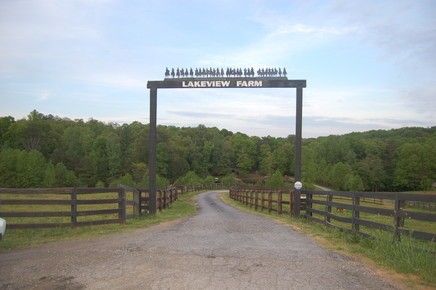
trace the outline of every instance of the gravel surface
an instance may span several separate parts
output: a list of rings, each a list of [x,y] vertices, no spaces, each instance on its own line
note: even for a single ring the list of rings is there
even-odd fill
[[[323,249],[310,239],[286,226],[267,218],[240,211],[221,202],[217,192],[207,192],[199,195],[198,202],[200,208],[198,214],[188,219],[125,233],[98,237],[87,240],[66,241],[47,244],[40,247],[0,254],[0,289],[79,289],[83,288],[98,289],[131,289],[144,288],[151,289],[330,289],[395,289],[392,285],[369,268],[351,258]]]

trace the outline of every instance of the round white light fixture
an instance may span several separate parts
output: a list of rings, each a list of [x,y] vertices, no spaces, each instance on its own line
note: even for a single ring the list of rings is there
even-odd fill
[[[300,190],[302,188],[303,184],[299,181],[298,181],[294,183],[294,187],[296,190]]]

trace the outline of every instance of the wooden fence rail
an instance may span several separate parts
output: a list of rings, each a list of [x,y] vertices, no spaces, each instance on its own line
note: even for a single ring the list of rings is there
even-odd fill
[[[156,206],[159,212],[164,209],[169,208],[170,204],[177,200],[180,194],[187,192],[199,191],[209,189],[220,189],[223,187],[218,184],[212,184],[208,185],[186,186],[178,186],[165,189],[158,189],[156,197]],[[134,194],[133,201],[131,204],[133,208],[134,215],[140,215],[148,213],[148,204],[149,196],[148,189],[144,188],[135,188],[133,192]]]
[[[130,217],[148,213],[148,190],[144,188],[135,188],[123,185],[113,188],[75,188],[71,187],[65,188],[0,188],[0,216],[12,220],[7,225],[8,229],[41,228],[66,227],[73,227],[117,223],[125,223],[126,219]],[[214,184],[205,186],[192,186],[174,187],[158,190],[156,198],[156,203],[159,211],[169,208],[172,203],[178,200],[180,194],[189,191],[196,191],[206,189],[218,189],[219,185]],[[127,199],[127,192],[133,192],[132,199]],[[130,210],[131,206],[132,214],[127,214]]]
[[[124,188],[0,188],[0,205],[2,209],[0,212],[0,217],[17,218],[61,218],[70,217],[70,221],[54,222],[32,222],[8,223],[8,229],[39,228],[66,227],[74,227],[115,223],[124,223],[126,219],[126,200]],[[101,219],[82,220],[78,220],[79,217],[97,216]],[[102,194],[115,194],[116,198],[99,197],[95,195]],[[61,206],[62,210],[49,210],[54,206]],[[100,206],[97,208],[91,208],[96,205]],[[109,208],[100,208],[101,205]],[[17,207],[23,210],[16,210]],[[12,211],[10,207],[13,206]]]
[[[266,210],[269,212],[277,212],[277,214],[291,214],[292,210],[291,208],[291,204],[293,192],[289,190],[280,190],[258,189],[251,189],[231,188],[229,191],[230,198],[238,201],[243,203],[248,206],[252,207],[256,210],[260,209],[261,211]],[[305,204],[304,198],[300,205],[300,210],[305,210]]]
[[[362,233],[360,226],[392,232],[394,239],[398,240],[403,233],[417,239],[432,241],[436,242],[436,233],[421,231],[404,227],[405,219],[429,222],[436,222],[436,214],[432,213],[406,210],[406,203],[416,201],[428,203],[436,203],[436,195],[430,194],[397,193],[391,192],[350,192],[320,191],[302,190],[301,193],[307,195],[307,204],[306,211],[304,216],[317,222],[347,230],[350,230],[355,233]],[[361,198],[374,198],[392,201],[392,203],[384,203],[385,207],[365,206],[361,205]],[[360,216],[361,212],[392,218],[392,222],[388,224],[365,219]],[[338,226],[332,224],[331,220],[335,220],[341,222],[351,224],[351,229]],[[350,213],[350,217],[339,215],[332,213],[332,208]],[[333,198],[341,196],[341,202],[333,202]],[[323,206],[325,209],[314,208],[313,204]],[[312,214],[321,215],[323,219],[316,218]],[[349,202],[347,203],[347,197]]]
[[[399,240],[401,235],[408,235],[414,238],[436,242],[436,233],[407,228],[404,227],[405,219],[428,222],[436,222],[436,214],[434,213],[406,210],[405,205],[411,202],[436,203],[436,195],[432,194],[424,194],[381,192],[345,192],[323,191],[302,190],[301,195],[302,199],[300,208],[303,212],[302,216],[326,225],[332,226],[358,234],[368,236],[368,234],[361,230],[361,226],[369,228],[392,232],[394,239]],[[292,192],[280,190],[280,191],[232,188],[229,194],[231,198],[251,207],[262,210],[275,211],[279,214],[286,213],[290,213],[291,205],[289,206],[289,210],[283,211],[283,205],[292,203]],[[365,219],[361,217],[361,213],[366,213],[378,216],[391,217],[391,222],[388,224],[372,220]],[[375,199],[392,201],[392,203],[382,203],[385,207],[381,207],[371,203],[362,203],[363,198],[368,199]],[[333,221],[350,224],[350,229],[337,224]],[[283,200],[284,196],[289,196],[288,201]],[[333,209],[342,214],[334,214]]]

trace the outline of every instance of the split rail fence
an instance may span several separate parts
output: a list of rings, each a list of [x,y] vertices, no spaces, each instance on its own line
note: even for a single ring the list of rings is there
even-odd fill
[[[400,239],[400,235],[407,235],[417,239],[436,242],[436,216],[434,212],[411,208],[407,209],[409,202],[428,203],[433,206],[436,202],[436,195],[432,194],[399,193],[385,192],[346,192],[324,191],[301,190],[300,215],[316,222],[366,236],[370,236],[373,229],[392,232],[394,239]],[[270,212],[274,211],[278,214],[291,213],[293,192],[287,191],[279,191],[260,189],[248,189],[232,188],[229,194],[231,198],[255,209],[266,210]],[[389,201],[380,205],[365,201],[365,199],[381,199]]]

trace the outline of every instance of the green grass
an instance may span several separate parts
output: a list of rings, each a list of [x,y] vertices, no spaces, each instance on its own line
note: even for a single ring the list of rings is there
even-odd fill
[[[393,242],[392,235],[389,233],[376,230],[372,230],[371,234],[375,239],[369,239],[358,236],[336,229],[312,222],[303,218],[293,218],[288,214],[278,215],[274,212],[270,213],[266,210],[262,211],[256,211],[252,208],[248,207],[237,201],[230,199],[227,193],[220,196],[224,202],[240,209],[272,218],[284,223],[289,224],[294,228],[307,234],[313,237],[327,247],[333,250],[341,251],[346,253],[368,258],[383,268],[399,273],[404,274],[401,280],[409,287],[414,288],[418,284],[425,287],[429,286],[432,287],[436,286],[436,243],[424,242],[419,241],[403,236],[400,242]]]
[[[43,243],[67,239],[84,238],[129,230],[146,227],[160,223],[190,216],[196,212],[195,197],[199,192],[190,192],[180,195],[178,200],[171,204],[169,209],[166,209],[154,215],[146,215],[134,218],[127,219],[126,224],[114,224],[90,226],[72,228],[68,227],[64,228],[34,229],[7,230],[5,237],[0,243],[0,251],[4,251],[14,249],[38,245]],[[69,218],[59,217],[61,218],[45,218],[45,222],[68,222]],[[21,206],[8,206],[8,211],[17,210],[24,210]],[[57,208],[62,206],[44,206],[53,211],[58,210],[65,210],[65,208]],[[26,222],[41,222],[40,218],[26,218]],[[92,209],[109,208],[103,204],[98,206],[94,205]],[[38,211],[49,210],[43,206],[37,206]],[[95,219],[95,217],[82,217],[81,221]],[[25,206],[27,211],[36,210],[31,206]],[[17,218],[12,222],[23,222],[22,218]],[[110,194],[104,194],[106,198],[111,198]],[[104,218],[115,218],[109,215]],[[128,208],[128,213],[133,210]],[[102,219],[102,215],[96,218]],[[92,197],[88,196],[85,198],[89,199]],[[28,195],[24,198],[29,199]]]

